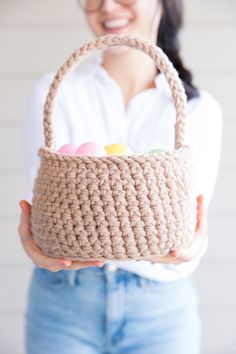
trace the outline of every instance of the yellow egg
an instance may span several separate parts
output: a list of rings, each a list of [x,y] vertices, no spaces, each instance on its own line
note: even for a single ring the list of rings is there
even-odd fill
[[[107,155],[107,156],[116,155],[118,156],[131,155],[132,153],[131,149],[126,145],[124,144],[120,144],[116,143],[118,144],[111,144],[106,146],[105,148]]]

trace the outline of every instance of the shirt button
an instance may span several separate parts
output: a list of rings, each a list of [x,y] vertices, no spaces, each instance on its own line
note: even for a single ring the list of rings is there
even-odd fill
[[[117,270],[117,266],[114,264],[109,264],[108,266],[108,270],[111,272],[115,272]]]

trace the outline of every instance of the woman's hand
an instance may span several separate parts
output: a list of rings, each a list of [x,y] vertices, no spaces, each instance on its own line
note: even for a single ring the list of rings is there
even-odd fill
[[[171,254],[178,259],[183,262],[186,262],[192,260],[198,256],[199,255],[200,255],[205,246],[208,241],[208,226],[207,211],[205,207],[204,206],[203,195],[199,195],[197,198],[198,205],[197,206],[197,221],[195,238],[193,242],[192,242],[190,246],[177,250],[172,251]]]
[[[90,266],[100,266],[105,263],[102,261],[76,261],[59,258],[50,257],[44,254],[40,248],[36,244],[32,237],[30,221],[31,213],[31,206],[27,201],[21,200],[19,204],[22,210],[20,223],[18,229],[23,247],[28,255],[36,266],[50,270],[55,272],[64,268],[74,270]],[[198,205],[197,206],[197,218],[196,233],[194,241],[188,247],[177,250],[171,251],[168,255],[163,257],[149,258],[145,260],[155,263],[180,264],[192,260],[198,256],[202,251],[207,242],[208,234],[207,212],[203,204],[203,196],[199,195],[197,198]]]
[[[44,254],[39,246],[35,242],[33,239],[31,229],[31,206],[26,200],[21,200],[19,203],[22,211],[21,214],[20,222],[18,226],[18,230],[24,250],[31,259],[35,265],[41,268],[45,268],[51,271],[55,272],[60,270],[64,268],[72,270],[71,269],[75,270],[86,267],[91,266],[100,266],[105,263],[102,261],[83,261],[85,262],[68,260],[67,259],[50,257]]]
[[[208,240],[208,230],[207,211],[204,206],[203,199],[203,195],[199,195],[197,198],[197,217],[196,232],[195,237],[192,243],[188,247],[176,250],[171,251],[167,256],[163,257],[157,257],[155,260],[151,259],[146,259],[156,263],[167,263],[178,264],[192,260],[201,254]]]

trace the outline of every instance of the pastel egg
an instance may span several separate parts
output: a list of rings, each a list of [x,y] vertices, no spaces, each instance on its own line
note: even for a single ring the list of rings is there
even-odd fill
[[[75,152],[77,148],[77,146],[73,144],[66,144],[62,146],[56,151],[59,153],[66,155],[71,155],[69,156],[75,155]]]
[[[88,142],[79,146],[75,152],[76,155],[85,156],[95,156],[97,157],[106,156],[106,152],[103,146],[93,142]]]
[[[121,156],[124,155],[132,155],[132,151],[127,145],[123,144],[118,144],[118,143],[116,144],[111,144],[106,146],[105,149],[108,156],[113,155]]]
[[[149,154],[155,154],[153,155],[158,154],[165,152],[165,150],[161,149],[154,149],[150,151]]]

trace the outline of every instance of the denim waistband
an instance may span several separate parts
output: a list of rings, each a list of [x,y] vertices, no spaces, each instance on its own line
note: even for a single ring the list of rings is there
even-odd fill
[[[98,266],[82,268],[78,270],[62,270],[66,278],[68,283],[72,286],[76,283],[77,278],[80,277],[92,278],[96,279],[100,278],[109,282],[115,282],[123,281],[125,282],[133,280],[137,281],[140,286],[145,285],[146,278],[143,277],[135,273],[130,272],[124,269],[118,267],[113,263],[106,263],[101,267],[96,267]]]
[[[169,282],[159,282],[129,271],[124,269],[120,268],[113,263],[106,263],[101,267],[96,267],[98,266],[82,268],[78,270],[63,270],[59,272],[63,272],[69,285],[74,286],[79,278],[94,281],[100,278],[101,281],[112,282],[129,282],[134,281],[140,286],[144,286],[151,282],[155,282],[156,285],[160,284],[160,286],[165,287],[169,287],[174,286],[181,282],[187,282],[192,281],[191,276],[186,279],[181,279]]]

